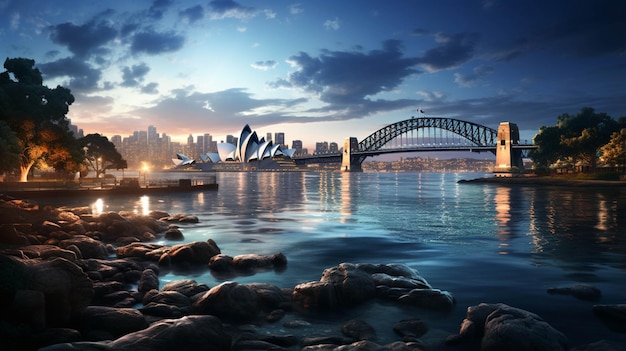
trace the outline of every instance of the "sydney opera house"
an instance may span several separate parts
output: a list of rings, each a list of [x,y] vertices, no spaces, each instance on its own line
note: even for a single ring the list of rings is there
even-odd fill
[[[295,167],[294,163],[291,159],[296,149],[284,149],[278,144],[273,144],[272,140],[268,141],[263,138],[259,139],[256,132],[247,125],[242,130],[236,145],[229,143],[222,142],[217,144],[218,153],[208,153],[201,156],[201,163],[182,154],[177,154],[177,159],[173,159],[174,164],[179,167],[186,167],[191,166],[203,170],[244,170],[267,169],[279,169]]]

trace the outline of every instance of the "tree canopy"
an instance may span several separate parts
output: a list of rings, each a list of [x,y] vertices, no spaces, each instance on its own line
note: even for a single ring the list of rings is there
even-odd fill
[[[78,140],[79,144],[84,149],[85,161],[90,169],[94,170],[96,174],[96,178],[99,178],[101,174],[105,174],[107,169],[122,169],[127,168],[127,163],[116,149],[114,144],[105,136],[96,133],[94,134],[89,134]]]
[[[71,170],[81,163],[80,154],[71,148],[77,145],[70,139],[69,123],[66,117],[70,105],[74,102],[74,98],[69,89],[59,86],[53,89],[44,86],[41,72],[35,66],[35,61],[31,59],[19,58],[7,58],[4,63],[5,72],[0,73],[0,121],[4,121],[9,128],[13,131],[18,141],[19,155],[20,181],[26,181],[30,170],[34,165],[46,163]]]
[[[601,148],[610,141],[612,134],[619,131],[619,123],[604,113],[596,113],[593,108],[585,107],[576,115],[565,114],[558,116],[556,125],[548,127],[542,126],[533,140],[538,149],[531,153],[531,158],[540,167],[548,167],[558,161],[565,161],[572,165],[582,164],[593,169],[596,167]]]

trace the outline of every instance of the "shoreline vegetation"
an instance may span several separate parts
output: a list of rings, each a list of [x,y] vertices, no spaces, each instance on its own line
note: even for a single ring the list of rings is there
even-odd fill
[[[175,270],[209,270],[214,274],[230,278],[270,270],[281,271],[287,269],[289,252],[265,256],[252,253],[232,257],[222,252],[212,238],[202,242],[181,243],[185,226],[199,221],[194,215],[153,212],[146,216],[125,212],[111,212],[93,215],[89,208],[52,207],[0,194],[0,349],[49,351],[92,350],[140,351],[181,349],[190,350],[345,350],[482,350],[481,345],[491,345],[490,349],[509,349],[513,344],[519,349],[550,350],[587,350],[618,349],[611,341],[601,340],[585,345],[568,345],[567,336],[555,329],[534,313],[503,304],[487,302],[472,306],[457,306],[454,293],[432,287],[425,278],[408,266],[382,263],[376,264],[342,263],[324,270],[319,281],[306,282],[293,287],[279,287],[263,282],[244,284],[229,281],[210,287],[188,278],[161,284],[158,275]],[[403,320],[389,326],[398,338],[383,345],[377,344],[376,330],[362,319],[342,320],[337,330],[330,330],[327,325],[317,326],[306,316],[335,315],[367,303],[397,304],[410,308],[446,313],[453,309],[467,309],[466,319],[458,321],[458,332],[428,343],[421,338],[429,331],[428,320],[419,319]],[[493,177],[466,181],[470,183],[545,185],[624,185],[620,182],[576,180],[553,177]],[[626,305],[593,305],[593,314],[612,328],[624,328]],[[579,299],[596,301],[601,292],[593,286],[583,285],[550,288],[546,293],[562,293]],[[281,325],[277,328],[265,329],[271,325]]]

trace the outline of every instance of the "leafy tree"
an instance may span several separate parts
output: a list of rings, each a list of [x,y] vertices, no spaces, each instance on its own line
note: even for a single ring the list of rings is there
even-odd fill
[[[0,120],[4,121],[13,131],[17,138],[20,151],[19,158],[20,181],[27,181],[28,174],[33,166],[50,161],[58,165],[76,162],[68,158],[77,154],[68,150],[67,139],[69,131],[69,125],[66,115],[69,110],[69,106],[74,102],[74,98],[69,89],[57,86],[54,90],[42,85],[43,80],[40,70],[34,67],[35,61],[30,59],[20,58],[11,59],[7,58],[4,63],[5,72],[0,73]]]
[[[607,165],[614,166],[620,164],[624,165],[626,162],[626,129],[621,129],[625,132],[614,132],[611,137],[611,138],[607,144],[603,145],[600,149],[601,156],[600,156],[602,163]]]
[[[18,140],[14,132],[9,127],[5,122],[0,120],[0,173],[13,170],[17,168],[19,164],[19,145]]]
[[[600,148],[610,140],[612,133],[617,131],[619,127],[618,123],[605,113],[596,113],[593,108],[585,107],[576,115],[563,114],[557,117],[557,125],[552,127],[542,127],[537,135],[533,139],[538,148],[531,156],[534,162],[541,166],[548,166],[557,161],[564,161],[568,160],[575,165],[580,161],[594,170],[597,164]]]
[[[127,168],[127,163],[116,149],[114,144],[105,136],[96,133],[94,134],[89,134],[79,140],[79,143],[83,149],[85,154],[85,161],[88,165],[89,168],[94,170],[96,174],[96,178],[99,178],[101,174],[105,174],[107,169],[122,169]]]

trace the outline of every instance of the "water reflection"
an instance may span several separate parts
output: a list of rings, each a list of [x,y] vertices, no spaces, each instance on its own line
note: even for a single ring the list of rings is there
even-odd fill
[[[342,173],[341,180],[341,193],[340,216],[341,214],[340,221],[342,223],[346,223],[352,214],[352,202],[351,204],[352,194],[353,190],[351,184],[351,173]]]
[[[91,210],[92,214],[97,215],[99,215],[103,213],[104,207],[104,202],[102,198],[98,198],[95,202],[91,204]]]

